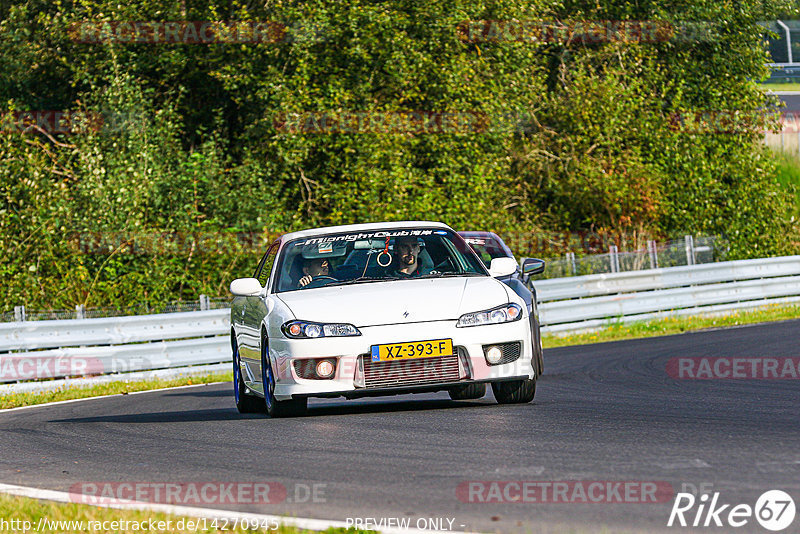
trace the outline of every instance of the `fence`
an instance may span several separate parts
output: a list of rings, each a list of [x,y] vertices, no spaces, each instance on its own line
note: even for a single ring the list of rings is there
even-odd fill
[[[150,315],[85,319],[22,321],[0,324],[0,382],[138,371],[230,362],[229,309],[210,310]],[[598,328],[611,321],[633,321],[668,315],[720,312],[769,304],[800,301],[800,256],[737,261],[560,278],[535,282],[538,294],[540,316],[544,331],[557,333]]]
[[[678,267],[535,281],[539,303],[540,317],[544,332],[566,332],[598,328],[612,321],[628,322],[670,315],[689,315],[756,307],[776,303],[800,301],[800,256],[745,260]]]
[[[696,237],[687,234],[683,239],[664,242],[648,241],[645,249],[630,251],[619,251],[617,246],[610,245],[608,253],[578,256],[571,252],[566,253],[563,259],[547,261],[547,268],[542,278],[557,278],[602,273],[612,273],[707,263],[723,260],[727,252],[727,243],[723,238],[711,236]]]
[[[230,360],[229,324],[229,309],[107,318],[31,321],[0,324],[0,383],[24,380],[154,370],[224,362]]]
[[[800,20],[777,20],[763,23],[764,27],[774,35],[767,38],[767,46],[773,63],[769,64],[772,70],[770,82],[795,82],[800,81]]]
[[[82,305],[77,305],[74,310],[31,310],[22,305],[14,307],[14,311],[0,314],[0,323],[7,322],[82,319],[158,314],[223,309],[228,307],[230,298],[211,298],[205,295],[200,295],[197,301],[175,301],[156,306],[145,304],[123,308],[87,308]]]
[[[775,65],[797,65],[800,60],[800,21],[796,20],[776,20],[769,23],[764,23],[765,27],[775,35],[768,38],[768,46],[770,53]]]

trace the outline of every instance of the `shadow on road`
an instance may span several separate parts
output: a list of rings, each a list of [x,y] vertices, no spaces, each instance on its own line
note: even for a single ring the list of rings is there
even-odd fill
[[[178,391],[167,393],[163,396],[168,397],[201,397],[205,398],[224,397],[228,397],[233,398],[233,390],[232,386],[224,389],[208,390],[192,390]]]
[[[386,401],[365,400],[359,401],[340,401],[333,404],[310,404],[306,418],[318,416],[354,415],[363,414],[407,412],[441,410],[460,409],[472,407],[490,407],[486,402],[469,401],[433,400],[426,400],[408,400]]]
[[[486,409],[496,406],[492,403],[471,401],[429,400],[417,400],[358,402],[341,401],[334,404],[309,405],[308,414],[299,418],[326,417],[369,414],[445,410],[460,409],[480,407]],[[193,410],[157,412],[133,414],[103,415],[88,417],[58,419],[50,421],[56,423],[161,423],[194,422],[263,419],[270,419],[266,414],[240,414],[232,407],[221,409]],[[216,396],[211,391],[208,396]]]

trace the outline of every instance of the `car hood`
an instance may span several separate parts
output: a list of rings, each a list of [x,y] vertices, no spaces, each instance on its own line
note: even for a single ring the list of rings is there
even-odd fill
[[[289,308],[297,319],[309,321],[350,323],[357,327],[442,320],[455,320],[465,313],[488,309],[509,302],[509,296],[503,284],[490,277],[461,277],[449,278],[414,279],[327,287],[281,293],[277,295]]]

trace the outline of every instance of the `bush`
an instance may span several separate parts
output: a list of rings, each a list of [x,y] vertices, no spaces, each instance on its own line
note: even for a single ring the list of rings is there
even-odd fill
[[[224,295],[231,278],[250,274],[267,242],[278,233],[312,226],[383,220],[438,219],[461,229],[485,229],[508,233],[589,231],[636,241],[694,234],[724,234],[730,241],[732,259],[796,252],[796,205],[776,178],[776,167],[756,130],[704,131],[676,128],[675,119],[706,111],[756,114],[770,103],[756,82],[767,74],[759,20],[769,19],[782,3],[737,6],[706,0],[672,12],[651,4],[616,0],[609,2],[459,2],[278,1],[247,9],[241,2],[136,0],[123,4],[102,0],[67,3],[28,0],[0,6],[0,29],[5,45],[0,51],[0,96],[8,110],[79,110],[104,116],[104,128],[69,135],[42,131],[0,133],[0,251],[8,260],[2,265],[4,310],[22,303],[34,308],[113,305]],[[708,35],[692,40],[593,43],[464,41],[456,29],[467,20],[616,20],[707,21]],[[85,20],[277,20],[289,29],[283,42],[199,45],[75,42],[70,36],[70,23]],[[356,111],[391,116],[418,111],[473,117],[473,127],[436,133],[293,133],[280,126],[289,113],[334,115]]]

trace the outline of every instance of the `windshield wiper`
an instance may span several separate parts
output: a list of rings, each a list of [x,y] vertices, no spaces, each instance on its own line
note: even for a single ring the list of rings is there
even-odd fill
[[[426,278],[449,277],[472,276],[486,276],[482,274],[474,272],[439,272],[437,273],[431,273],[424,275],[422,275],[418,278]]]
[[[347,285],[363,283],[382,281],[390,281],[399,280],[399,277],[392,276],[382,277],[377,277],[364,276],[357,278],[348,280],[344,280],[336,283],[327,284],[326,287],[341,285]]]

